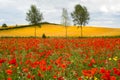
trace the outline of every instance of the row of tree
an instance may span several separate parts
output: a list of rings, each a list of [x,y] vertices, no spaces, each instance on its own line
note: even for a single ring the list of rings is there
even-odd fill
[[[74,9],[74,10],[71,14],[71,15],[73,19],[74,25],[78,26],[78,28],[81,27],[81,38],[83,34],[82,33],[82,27],[86,25],[86,23],[87,25],[90,18],[89,17],[89,13],[86,7],[79,4],[77,4]],[[43,19],[43,15],[42,14],[39,10],[35,5],[31,5],[30,10],[25,14],[27,14],[26,19],[29,23],[30,21],[30,24],[35,25],[39,25],[37,24],[41,25],[39,24],[41,23]],[[68,14],[67,9],[63,8],[62,15],[62,25],[64,25],[66,30],[66,39],[67,37],[67,27],[68,27],[70,23],[69,22],[69,18]],[[36,26],[35,27],[35,37],[36,35]]]

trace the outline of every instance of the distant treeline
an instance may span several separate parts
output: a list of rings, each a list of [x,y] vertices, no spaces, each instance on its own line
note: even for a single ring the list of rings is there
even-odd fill
[[[18,25],[11,27],[0,28],[0,30],[7,30],[20,28],[30,27],[34,26],[38,26],[42,27],[40,25],[48,24],[55,25],[61,25],[59,24],[51,23],[47,22],[44,22],[40,23],[36,25]]]

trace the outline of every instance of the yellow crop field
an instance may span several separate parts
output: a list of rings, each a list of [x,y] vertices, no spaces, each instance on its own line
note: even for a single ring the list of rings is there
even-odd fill
[[[86,26],[84,27],[83,28],[83,36],[91,36],[89,37],[94,36],[119,36],[120,34],[120,28],[108,28],[96,27]],[[43,24],[41,28],[37,26],[36,27],[37,31],[36,32],[37,36],[40,37],[44,34],[43,33],[47,36],[52,37],[64,37],[65,35],[65,27],[60,25],[47,24]],[[0,37],[6,36],[10,37],[8,36],[17,37],[25,37],[34,36],[35,30],[35,26],[31,26],[29,27],[20,28],[5,30],[0,30]],[[74,26],[69,26],[68,29],[68,36],[71,37],[79,37],[80,35],[81,29]]]

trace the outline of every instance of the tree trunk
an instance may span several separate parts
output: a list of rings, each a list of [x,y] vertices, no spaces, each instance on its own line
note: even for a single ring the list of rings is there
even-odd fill
[[[35,27],[35,39],[36,37],[36,25]]]
[[[82,29],[82,25],[81,28],[81,37],[83,37]]]
[[[67,26],[65,26],[66,30],[66,39],[67,37]]]

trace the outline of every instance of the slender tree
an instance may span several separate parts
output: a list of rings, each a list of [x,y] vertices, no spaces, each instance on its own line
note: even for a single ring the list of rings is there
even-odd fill
[[[35,5],[31,5],[30,10],[25,14],[27,14],[26,19],[29,23],[30,21],[30,24],[35,25],[35,38],[36,36],[36,26],[39,25],[40,25],[40,24],[43,19],[42,13],[40,13],[40,12],[36,6]]]
[[[82,31],[82,27],[86,25],[86,23],[87,25],[90,18],[89,17],[89,12],[88,12],[86,7],[84,6],[79,5],[81,4],[77,4],[75,7],[75,11],[74,9],[73,13],[71,13],[71,15],[73,19],[74,25],[77,25],[79,29],[80,26],[81,28],[81,38],[83,36]]]
[[[67,28],[70,23],[68,14],[67,9],[63,8],[62,13],[62,25],[65,26],[66,32],[66,39],[67,37]]]

